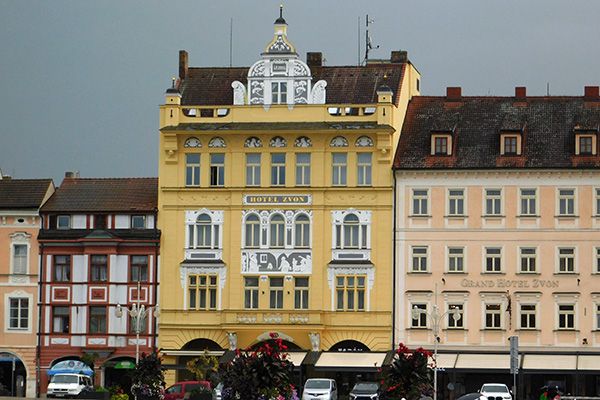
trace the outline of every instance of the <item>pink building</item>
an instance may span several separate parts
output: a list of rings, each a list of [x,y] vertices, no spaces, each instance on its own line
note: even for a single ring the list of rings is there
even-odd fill
[[[14,395],[34,397],[36,392],[36,367],[35,360],[38,328],[37,311],[37,283],[39,263],[37,235],[41,224],[39,209],[55,190],[51,179],[12,179],[0,176],[0,316],[0,395]]]
[[[415,97],[410,101],[395,160],[396,200],[395,258],[396,262],[394,335],[396,341],[433,348],[437,323],[439,347],[438,366],[444,369],[438,387],[446,399],[475,390],[484,382],[502,382],[513,385],[509,372],[509,336],[519,336],[519,396],[538,397],[538,388],[546,384],[558,385],[565,393],[600,396],[600,159],[598,143],[600,124],[600,99],[598,87],[585,87],[585,96],[569,97],[526,97],[525,88],[517,88],[514,97],[463,97],[459,88],[449,88],[446,97]],[[448,390],[448,383],[452,383],[455,390]]]

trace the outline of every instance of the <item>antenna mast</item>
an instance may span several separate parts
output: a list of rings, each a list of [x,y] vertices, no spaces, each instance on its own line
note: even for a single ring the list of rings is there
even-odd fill
[[[358,47],[357,58],[357,65],[360,66],[361,62],[361,41],[360,22],[360,16],[358,16],[357,33],[358,31],[357,42]]]
[[[233,19],[231,16],[230,21],[230,32],[229,51],[229,67],[232,67],[232,55],[233,37]]]
[[[371,38],[369,32],[369,25],[374,23],[374,20],[369,19],[369,17],[367,13],[366,17],[365,48],[365,57],[364,61],[366,65],[368,62],[369,50],[374,49],[378,49],[380,45],[374,46],[372,45]]]

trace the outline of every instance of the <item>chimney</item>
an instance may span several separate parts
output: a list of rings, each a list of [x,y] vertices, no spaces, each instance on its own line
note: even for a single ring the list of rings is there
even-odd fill
[[[526,87],[515,87],[515,98],[518,100],[526,100],[527,95],[526,94]]]
[[[584,99],[587,101],[596,101],[600,100],[600,87],[598,86],[585,86],[584,91]]]
[[[406,51],[392,51],[391,53],[390,62],[394,64],[403,63],[409,62],[408,61],[408,52]]]
[[[322,65],[323,57],[322,52],[307,52],[307,64],[309,68],[316,67],[321,67]]]
[[[186,78],[188,74],[188,55],[187,51],[183,50],[179,50],[179,78],[182,80]]]
[[[447,91],[446,98],[447,101],[461,101],[462,99],[461,91],[461,87],[447,87]]]
[[[65,173],[65,177],[66,179],[71,178],[80,178],[79,171],[66,171]]]

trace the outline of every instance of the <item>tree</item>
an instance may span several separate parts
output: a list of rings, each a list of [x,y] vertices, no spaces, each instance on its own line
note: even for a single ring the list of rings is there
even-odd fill
[[[137,398],[137,400],[158,400],[162,398],[164,391],[165,384],[162,366],[162,361],[155,349],[153,352],[147,355],[143,352],[138,363],[132,373],[132,383],[131,391]]]
[[[398,399],[403,397],[409,400],[414,400],[419,399],[424,396],[431,396],[433,393],[432,378],[432,370],[428,363],[428,359],[432,354],[428,351],[422,348],[418,348],[413,351],[400,342],[393,360],[390,365],[381,370],[381,381],[384,399]]]
[[[187,362],[186,367],[190,372],[194,374],[195,378],[199,381],[209,381],[212,385],[216,384],[219,366],[218,360],[215,356],[209,355],[207,350],[205,350],[204,354]]]

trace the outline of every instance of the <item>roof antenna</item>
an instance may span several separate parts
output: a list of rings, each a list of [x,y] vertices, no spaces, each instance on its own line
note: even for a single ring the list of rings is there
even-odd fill
[[[365,54],[365,64],[369,63],[368,62],[369,50],[373,49],[377,49],[381,46],[378,45],[373,47],[369,31],[369,25],[374,23],[374,20],[370,19],[369,18],[367,13],[366,18],[366,32],[365,39],[366,43]]]
[[[229,67],[232,67],[232,55],[233,37],[233,19],[231,16],[230,21],[230,27],[229,54]]]
[[[549,88],[550,86],[549,82],[547,82],[547,91],[546,95],[549,96],[550,94]]]
[[[357,56],[357,65],[360,66],[361,62],[361,37],[360,20],[360,16],[358,16],[357,33],[358,31],[357,40],[358,49]]]

